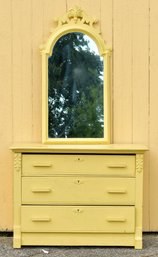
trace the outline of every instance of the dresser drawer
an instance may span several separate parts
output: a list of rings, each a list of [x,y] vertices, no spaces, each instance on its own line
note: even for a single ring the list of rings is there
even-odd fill
[[[130,177],[135,176],[135,155],[99,155],[65,154],[23,154],[22,159],[22,176],[48,176],[69,174],[70,175],[78,174],[91,175],[95,174],[101,175],[123,177]]]
[[[121,233],[133,233],[135,224],[135,210],[133,206],[129,207],[114,207],[108,206],[104,207],[100,206],[56,206],[21,206],[21,228],[22,232],[105,232],[114,233],[112,232]]]
[[[135,178],[116,178],[94,177],[22,177],[22,204],[53,204],[76,205],[80,204],[97,205],[103,204],[104,205],[134,205],[135,201]]]

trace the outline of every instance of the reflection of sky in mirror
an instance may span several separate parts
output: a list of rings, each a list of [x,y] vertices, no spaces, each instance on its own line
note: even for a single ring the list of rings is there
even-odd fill
[[[97,46],[95,42],[95,41],[85,34],[84,37],[88,42],[88,47],[90,51],[91,52],[92,52],[96,55],[100,56],[100,61],[103,62],[103,57],[101,57]],[[103,72],[101,72],[100,78],[103,80]]]
[[[98,48],[96,44],[89,36],[85,35],[84,34],[84,38],[88,41],[88,46],[91,52],[96,53],[94,54],[99,55],[99,53]]]

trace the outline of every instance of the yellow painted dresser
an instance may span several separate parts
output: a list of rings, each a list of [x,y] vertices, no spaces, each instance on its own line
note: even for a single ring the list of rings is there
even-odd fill
[[[14,247],[19,248],[23,245],[86,245],[119,246],[133,246],[137,249],[142,249],[142,197],[143,175],[143,157],[146,147],[138,145],[112,145],[38,145],[18,146],[12,147],[14,154]]]

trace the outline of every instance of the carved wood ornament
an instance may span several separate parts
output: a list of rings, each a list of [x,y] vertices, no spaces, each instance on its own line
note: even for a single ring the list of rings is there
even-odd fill
[[[141,172],[143,171],[143,155],[141,154],[137,154],[136,157],[136,171],[140,173]]]
[[[65,15],[60,18],[57,19],[58,25],[59,26],[60,26],[71,23],[75,23],[75,24],[79,23],[87,25],[92,26],[97,23],[97,20],[88,16],[80,7],[76,6],[75,7],[70,9]]]
[[[14,168],[16,172],[19,172],[21,169],[21,153],[15,153],[14,156]]]

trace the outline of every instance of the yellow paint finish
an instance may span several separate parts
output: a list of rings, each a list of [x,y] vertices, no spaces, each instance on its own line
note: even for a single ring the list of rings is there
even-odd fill
[[[22,233],[22,245],[39,245],[37,246],[46,245],[44,246],[51,245],[59,246],[64,245],[68,245],[68,246],[72,244],[72,240],[74,246],[87,246],[87,241],[89,246],[105,246],[105,241],[108,246],[117,246],[115,245],[122,246],[133,246],[134,244],[134,234],[132,233],[128,234],[118,233],[88,233],[41,233],[36,233],[30,232],[32,233]]]
[[[14,210],[13,217],[13,224],[14,238],[13,247],[18,247],[18,249],[21,245],[21,153],[15,153],[14,156],[14,185],[13,190],[14,188],[13,195],[13,206]],[[16,204],[16,208],[15,206]]]
[[[81,154],[85,153],[88,154],[88,153],[95,154],[127,154],[129,155],[139,153],[143,153],[148,150],[147,146],[139,144],[120,144],[100,145],[101,144],[95,145],[70,145],[72,144],[66,145],[46,145],[39,143],[38,145],[37,143],[25,144],[21,143],[23,144],[17,144],[10,147],[13,151],[13,152],[20,153],[22,152],[26,154],[27,153],[43,153],[47,153],[47,154],[51,153],[55,154],[56,153],[69,154],[67,153],[76,154],[74,153]]]
[[[23,166],[22,175],[25,176],[53,175],[58,174],[95,174],[99,175],[118,176],[116,177],[123,176],[129,177],[134,176],[135,172],[135,156],[129,155],[125,156],[121,155],[117,156],[118,155],[106,155],[108,156],[94,155],[92,159],[92,155],[84,155],[80,154],[72,155],[44,155],[40,154],[36,155],[25,154],[22,158],[22,164]]]
[[[54,207],[50,206],[23,206],[21,209],[21,231],[24,232],[85,232],[89,232],[93,233],[96,232],[119,233],[134,233],[135,210],[134,207],[119,207],[91,206],[58,206]],[[73,246],[73,240],[72,243]]]
[[[57,19],[58,27],[54,30],[53,30],[46,43],[40,46],[41,53],[42,57],[42,143],[53,144],[105,144],[110,143],[110,127],[111,123],[110,106],[110,63],[111,49],[108,49],[103,39],[95,28],[95,24],[97,23],[96,19],[90,16],[80,7],[75,6],[67,11],[64,15]],[[52,50],[59,38],[68,33],[72,33],[73,32],[80,32],[87,35],[93,39],[97,46],[100,54],[103,58],[104,68],[104,74],[103,72],[104,80],[103,90],[104,106],[104,134],[103,138],[49,138],[48,135],[48,57],[52,55]],[[71,14],[74,13],[74,15]],[[80,13],[80,15],[77,14]]]
[[[41,245],[46,244],[47,233],[50,233],[55,240],[48,240],[53,245],[80,245],[84,244],[89,245],[126,245],[133,246],[137,249],[142,249],[142,203],[143,169],[143,153],[148,149],[143,146],[118,145],[92,146],[79,145],[59,146],[24,146],[18,147],[13,147],[14,157],[14,247],[18,248],[25,244],[35,245],[39,236]],[[89,236],[83,241],[84,236],[81,241],[80,233],[85,233]],[[31,233],[35,234],[30,242],[27,237]],[[63,232],[67,234],[70,240],[63,236]],[[71,237],[69,233],[75,233],[76,236]],[[103,244],[103,238],[109,239]],[[126,236],[127,241],[120,240]],[[97,240],[93,244],[95,236]],[[115,239],[113,243],[112,234]],[[118,233],[123,235],[118,237]],[[58,235],[56,239],[56,232]]]
[[[75,176],[71,177],[22,177],[22,204],[46,204],[69,205],[82,204],[91,205],[93,201],[93,205],[135,205],[135,178],[116,178],[94,177],[86,177]]]

